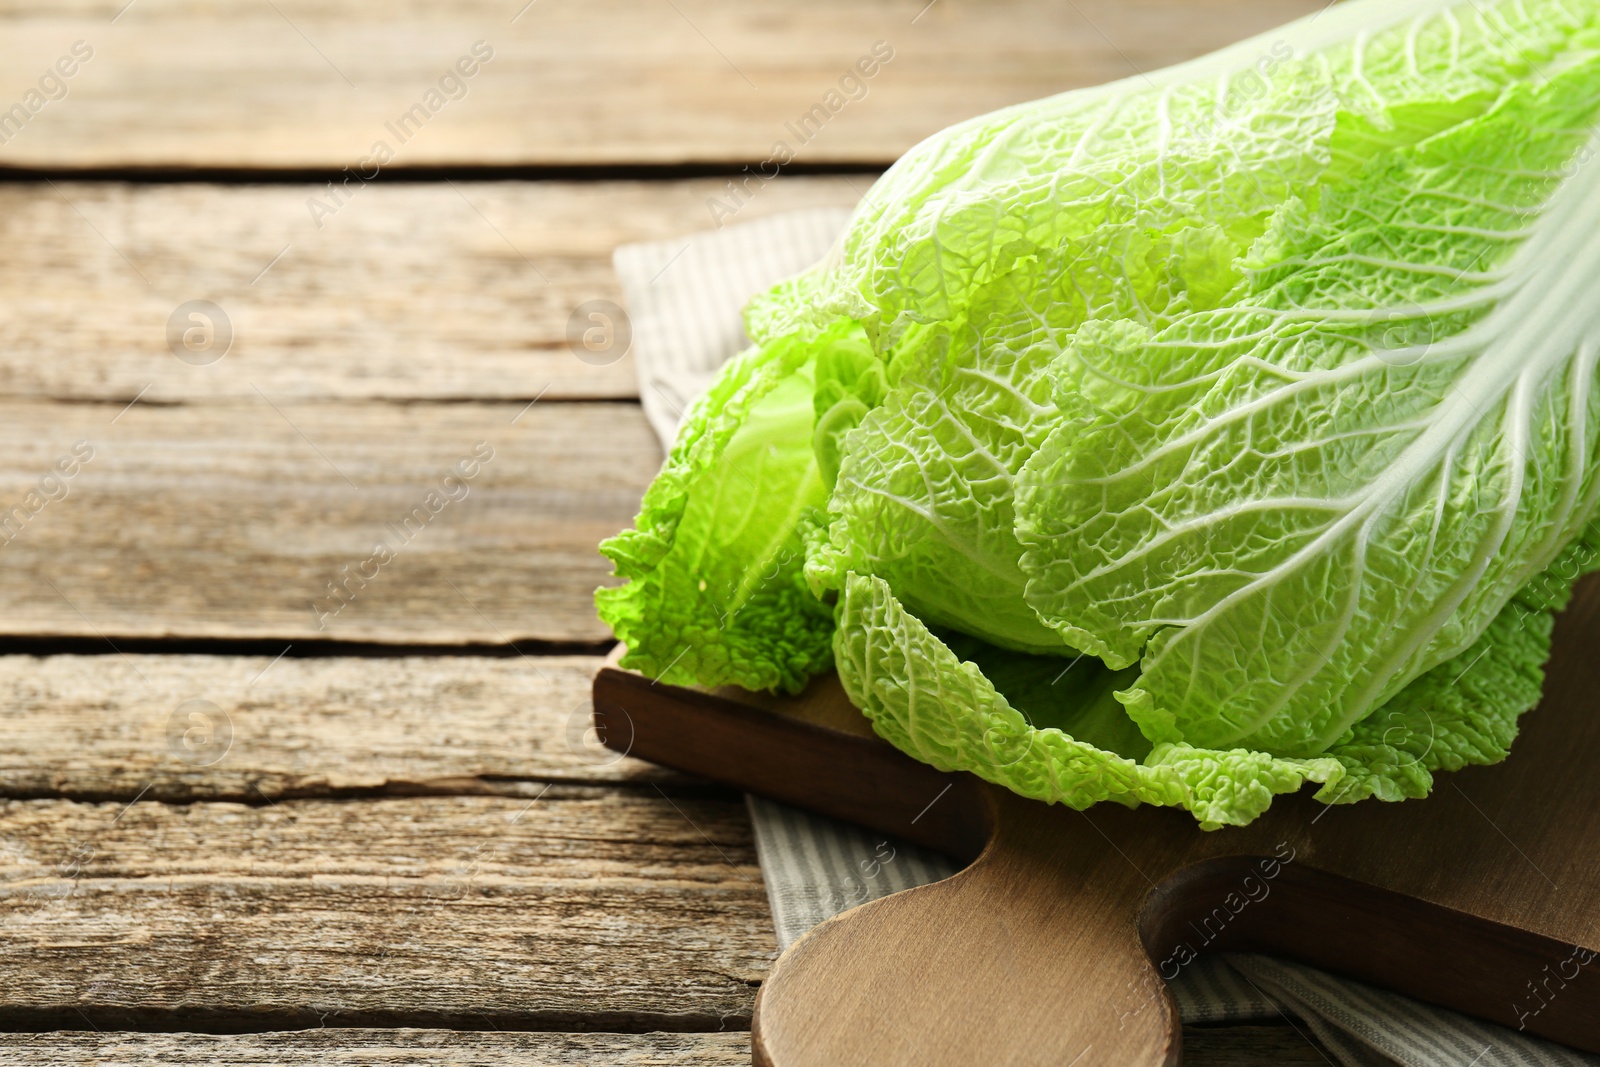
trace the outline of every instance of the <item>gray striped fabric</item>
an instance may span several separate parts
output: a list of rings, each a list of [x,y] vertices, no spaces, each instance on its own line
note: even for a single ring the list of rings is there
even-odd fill
[[[848,210],[820,209],[779,215],[669,241],[623,246],[613,255],[632,326],[633,348],[645,413],[666,447],[672,442],[681,414],[724,362],[746,345],[739,311],[751,295],[825,257],[848,218]],[[1259,956],[1207,956],[1188,966],[1169,986],[1185,1023],[1240,1022],[1284,1015],[1349,1067],[1401,1064],[1411,1067],[1600,1067],[1599,1059],[1298,965]],[[822,920],[867,901],[948,876],[956,869],[947,858],[916,846],[752,795],[747,799],[780,946],[784,948]]]
[[[951,876],[957,868],[946,857],[918,846],[751,794],[745,798],[755,827],[758,858],[771,902],[778,943],[784,949],[823,920],[864,902]]]
[[[707,387],[717,368],[746,345],[740,310],[753,294],[814,264],[825,255],[848,219],[850,210],[833,208],[792,212],[673,240],[621,246],[614,253],[614,267],[623,285],[643,408],[658,437],[670,444],[684,409]]]
[[[1301,1019],[1333,1048],[1351,1048],[1360,1058],[1348,1058],[1347,1063],[1401,1064],[1425,1067],[1446,1064],[1482,1067],[1589,1067],[1600,1064],[1600,1056],[1588,1055],[1494,1025],[1301,965],[1266,956],[1229,954],[1228,963],[1291,1014]]]

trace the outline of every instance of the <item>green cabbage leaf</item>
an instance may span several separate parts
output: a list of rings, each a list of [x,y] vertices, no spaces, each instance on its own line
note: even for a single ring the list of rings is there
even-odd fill
[[[624,663],[671,681],[795,690],[831,664],[878,732],[915,757],[1051,802],[1180,805],[1208,828],[1249,823],[1278,795],[1314,781],[1326,802],[1426,796],[1436,771],[1502,760],[1541,686],[1553,618],[1581,574],[1600,566],[1600,197],[1600,5],[1576,0],[1356,0],[1189,64],[980,116],[917,145],[871,189],[830,258],[751,303],[745,324],[756,345],[729,366],[691,414],[633,529],[602,546],[628,584],[599,592],[600,612],[630,649]]]

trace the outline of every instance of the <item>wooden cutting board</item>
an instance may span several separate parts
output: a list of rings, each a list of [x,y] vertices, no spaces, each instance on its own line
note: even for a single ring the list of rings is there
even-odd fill
[[[1205,833],[1185,811],[1103,805],[1081,812],[1023,799],[967,775],[943,774],[903,755],[876,736],[830,675],[797,698],[673,688],[609,666],[594,681],[595,722],[607,746],[937,848],[973,863],[950,879],[867,903],[818,926],[782,954],[756,1000],[754,1062],[772,1067],[835,1067],[839,1065],[1104,1064],[1152,1067],[1181,1060],[1181,1027],[1164,982],[1203,952],[1226,949],[1275,953],[1589,1051],[1600,1051],[1600,612],[1600,580],[1590,579],[1559,622],[1542,704],[1526,716],[1510,760],[1440,776],[1428,800],[1326,807],[1306,793],[1282,797],[1252,826]]]

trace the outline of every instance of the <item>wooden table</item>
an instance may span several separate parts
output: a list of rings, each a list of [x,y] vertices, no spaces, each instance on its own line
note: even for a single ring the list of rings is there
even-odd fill
[[[1314,0],[934,0],[491,2],[7,0],[0,4],[0,108],[25,107],[0,147],[0,510],[0,744],[0,1030],[5,1063],[746,1063],[751,1000],[776,952],[750,828],[736,794],[586,745],[587,683],[610,642],[589,601],[607,572],[593,545],[628,521],[661,456],[638,407],[631,360],[581,361],[567,344],[568,318],[582,301],[620,299],[608,259],[615,244],[705,228],[730,176],[761,160],[878,40],[895,54],[737,217],[855,202],[877,171],[925,134],[988,108],[1159,66],[1274,25],[1316,6]],[[1286,1025],[1193,1032],[1190,1063],[1322,1062],[1321,1053]],[[227,329],[174,311],[196,299],[221,307]],[[444,480],[475,449],[493,451],[468,480]]]

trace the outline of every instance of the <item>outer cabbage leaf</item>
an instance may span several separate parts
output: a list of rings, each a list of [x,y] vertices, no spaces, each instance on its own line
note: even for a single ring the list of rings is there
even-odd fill
[[[1182,807],[1194,813],[1204,828],[1247,824],[1267,808],[1275,794],[1295,791],[1307,780],[1336,784],[1346,771],[1337,758],[1285,759],[1243,749],[1205,750],[1182,744],[1156,744],[1141,763],[1073,736],[1077,716],[1095,719],[1092,700],[1053,725],[1036,725],[1007,699],[975,663],[963,660],[900,605],[883,579],[852,574],[847,576],[838,605],[835,657],[843,687],[881,735],[910,755],[944,770],[965,770],[1028,797],[1082,809],[1108,799],[1129,806],[1148,803]]]
[[[1340,760],[1348,773],[1342,781],[1321,791],[1318,798],[1333,803],[1351,803],[1371,796],[1388,801],[1427,796],[1433,785],[1433,771],[1454,771],[1470,764],[1493,764],[1507,758],[1521,715],[1537,704],[1543,683],[1543,666],[1549,655],[1555,613],[1566,606],[1577,578],[1600,567],[1600,531],[1592,524],[1551,566],[1520,591],[1470,647],[1417,678],[1355,727],[1327,753]]]
[[[788,338],[749,350],[725,366],[711,387],[686,416],[674,448],[644,498],[635,526],[600,546],[628,583],[596,592],[598,612],[628,649],[622,664],[670,682],[795,690],[830,663],[831,614],[804,587],[801,523],[826,498],[812,448],[814,367],[818,351],[864,348],[860,329],[842,322],[813,339]]]
[[[1140,660],[1140,682],[1122,696],[1148,738],[1301,755],[1320,753],[1409,682],[1474,643],[1511,598],[1582,530],[1600,499],[1600,398],[1594,373],[1599,360],[1600,170],[1569,167],[1591,137],[1600,103],[1600,55],[1590,50],[1542,82],[1511,86],[1489,112],[1408,147],[1382,152],[1346,181],[1320,188],[1317,206],[1288,201],[1245,260],[1250,273],[1222,308],[1185,315],[1157,332],[1133,322],[1094,323],[1080,331],[1055,367],[1062,393],[1096,398],[1092,415],[1060,424],[1026,466],[1016,499],[1030,604],[1066,638],[1118,665]]]
[[[961,634],[934,634],[901,606],[882,579],[849,575],[840,601],[835,646],[840,677],[853,702],[867,714],[876,731],[905,752],[945,770],[966,770],[1027,797],[1083,808],[1104,800],[1184,807],[1207,829],[1247,824],[1268,808],[1274,795],[1298,790],[1306,781],[1323,783],[1316,799],[1342,805],[1369,798],[1394,801],[1428,795],[1435,772],[1506,759],[1521,716],[1538,702],[1553,624],[1552,611],[1564,605],[1577,578],[1600,567],[1600,533],[1592,528],[1502,611],[1474,645],[1412,682],[1320,758],[1284,758],[1249,749],[1209,750],[1182,743],[1151,743],[1129,733],[1111,692],[1133,669],[1113,672],[1089,657],[1064,669],[1061,659],[1008,652]]]

